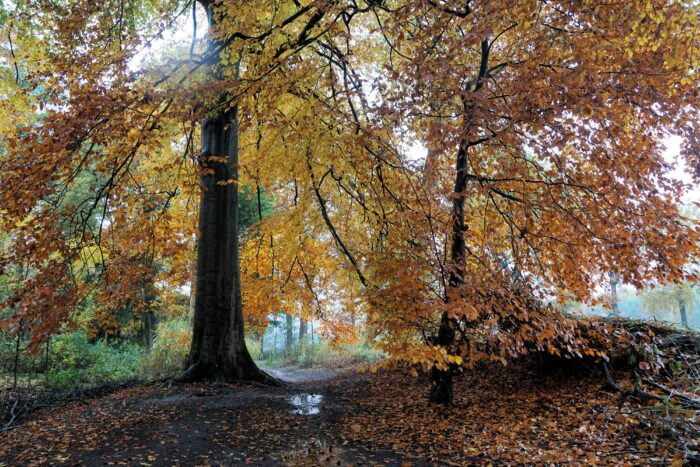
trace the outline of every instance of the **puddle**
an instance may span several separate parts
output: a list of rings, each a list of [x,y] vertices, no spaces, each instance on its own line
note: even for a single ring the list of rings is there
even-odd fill
[[[288,398],[288,401],[294,408],[291,413],[303,415],[315,415],[320,413],[320,405],[323,400],[323,396],[319,394],[297,394]]]

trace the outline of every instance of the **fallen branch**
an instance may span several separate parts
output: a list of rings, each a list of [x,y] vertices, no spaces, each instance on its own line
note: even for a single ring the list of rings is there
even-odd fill
[[[631,391],[623,388],[616,383],[610,371],[608,364],[604,362],[603,367],[605,371],[607,382],[610,388],[622,394],[623,396],[636,398],[642,401],[654,400],[667,403],[670,398],[675,398],[683,405],[687,407],[700,410],[700,401],[694,399],[688,396],[676,392],[667,387],[648,379],[643,379],[644,382],[665,392],[669,396],[665,398],[652,393],[643,390],[639,385],[635,385],[635,389]]]
[[[667,394],[669,397],[678,399],[681,404],[687,407],[700,410],[700,400],[691,397],[673,390],[665,386],[650,379],[644,378],[643,382],[660,390]]]

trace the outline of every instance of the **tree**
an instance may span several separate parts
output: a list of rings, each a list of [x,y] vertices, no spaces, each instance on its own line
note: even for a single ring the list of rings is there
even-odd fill
[[[202,190],[200,198],[195,311],[193,323],[193,335],[187,370],[180,376],[179,380],[261,381],[274,384],[275,380],[257,368],[246,347],[242,304],[239,252],[239,202],[238,198],[239,136],[238,108],[235,104],[227,104],[228,92],[219,95],[217,106],[223,106],[223,110],[216,111],[202,122],[202,150],[200,155]],[[208,49],[214,63],[214,79],[219,80],[224,77],[222,54],[225,47],[221,40],[211,40]],[[209,0],[199,1],[205,8],[210,28],[218,28],[213,2]],[[239,79],[241,60],[240,55],[233,66],[233,79]],[[262,219],[262,207],[258,205],[258,214]]]
[[[3,63],[24,65],[30,71],[23,85],[6,65],[2,93],[14,97],[3,105],[18,123],[2,129],[7,152],[0,175],[0,207],[14,238],[3,264],[25,260],[36,273],[8,300],[37,341],[69,319],[73,307],[92,293],[105,309],[126,302],[147,271],[128,259],[155,251],[181,266],[190,240],[184,215],[171,216],[198,187],[176,175],[183,164],[196,171],[204,186],[199,213],[203,239],[199,245],[197,312],[189,377],[259,377],[242,345],[241,300],[245,301],[248,321],[261,329],[273,311],[314,313],[323,317],[324,331],[340,338],[354,335],[353,317],[366,324],[369,337],[392,357],[387,364],[431,373],[433,401],[451,403],[453,377],[480,360],[506,361],[530,351],[601,356],[557,306],[570,301],[593,302],[596,282],[608,271],[620,272],[620,281],[635,286],[686,280],[682,265],[698,256],[698,222],[684,216],[677,206],[690,187],[672,177],[674,165],[661,156],[666,134],[682,138],[682,153],[691,168],[698,164],[697,9],[675,0],[632,1],[616,4],[500,0],[489,2],[414,0],[356,1],[202,2],[208,12],[210,45],[158,58],[155,65],[132,74],[129,62],[163,25],[172,24],[182,12],[166,1],[129,2],[125,13],[84,2],[22,2],[22,14],[29,22],[6,27],[14,41]],[[237,249],[236,185],[260,188],[275,198],[275,213],[251,226],[241,246],[241,292],[235,257]],[[89,164],[98,176],[90,199],[82,206],[62,207],[51,199]],[[46,114],[40,122],[25,118],[26,110],[43,104]],[[85,280],[84,268],[100,275],[97,293]],[[143,196],[150,177],[163,186],[152,196]],[[429,156],[424,163],[409,147],[424,148]],[[179,279],[177,268],[170,266],[161,278]],[[57,228],[57,218],[71,219],[71,229]],[[196,149],[201,119],[201,154]],[[97,212],[100,223],[85,222]],[[54,31],[50,38],[32,31]]]
[[[285,313],[285,355],[288,355],[292,348],[294,340],[294,324],[293,315]]]
[[[137,75],[128,70],[136,54],[188,9],[174,9],[172,3],[155,1],[132,2],[117,9],[78,2],[22,2],[11,20],[2,23],[11,43],[5,58],[8,72],[22,63],[33,77],[25,83],[6,74],[2,84],[12,98],[7,112],[16,114],[34,105],[54,104],[41,122],[32,121],[38,131],[27,131],[28,121],[18,118],[16,126],[3,127],[8,149],[3,181],[23,180],[19,197],[4,189],[1,202],[16,236],[3,265],[25,256],[38,271],[7,303],[20,308],[16,320],[29,315],[33,344],[37,345],[69,318],[72,310],[88,295],[94,295],[105,307],[100,319],[111,326],[118,323],[112,311],[131,301],[145,270],[128,258],[134,255],[153,258],[155,250],[167,252],[173,260],[177,249],[187,253],[188,237],[162,235],[173,227],[185,232],[169,214],[174,200],[186,194],[180,175],[185,160],[195,158],[201,179],[198,262],[192,348],[188,368],[180,379],[239,379],[272,380],[256,368],[244,345],[238,256],[238,155],[240,91],[252,96],[257,89],[247,89],[239,70],[245,54],[264,53],[264,60],[246,62],[247,78],[255,82],[256,72],[264,77],[314,39],[308,36],[324,17],[324,11],[314,4],[286,3],[278,24],[260,25],[256,13],[271,6],[264,2],[228,11],[220,2],[202,1],[210,26],[210,41],[202,54],[193,42],[187,62],[163,56],[170,66],[150,68]],[[65,190],[88,165],[99,176],[88,199],[78,205],[61,205]],[[172,192],[163,186],[152,195],[143,191],[145,175],[136,171],[147,167],[155,174],[176,178]],[[56,216],[68,218],[69,229],[60,231],[53,225]],[[101,277],[97,285],[88,286],[83,277],[95,272]],[[30,162],[51,169],[36,171],[25,163]],[[38,293],[47,299],[38,308],[34,304]],[[44,29],[56,32],[51,35],[31,33]],[[99,221],[93,225],[86,221],[97,213]],[[202,117],[201,136],[194,122]],[[201,154],[192,149],[201,138]],[[173,150],[183,151],[179,161]],[[50,50],[48,58],[41,55],[42,50]],[[171,268],[168,275],[182,274]]]
[[[617,288],[619,284],[620,280],[619,275],[612,271],[608,273],[608,280],[610,291],[611,301],[611,305],[614,313],[619,314],[619,307],[618,292]]]
[[[369,319],[379,340],[398,366],[420,364],[433,375],[433,401],[450,403],[452,376],[481,358],[503,361],[533,350],[574,355],[593,352],[566,318],[552,304],[571,300],[592,301],[595,281],[606,271],[620,271],[622,281],[634,285],[648,284],[653,276],[664,281],[684,278],[683,263],[697,256],[698,225],[679,213],[679,204],[688,186],[671,177],[671,165],[661,157],[665,134],[679,135],[690,164],[697,164],[697,36],[698,12],[678,2],[626,2],[622,11],[613,5],[518,2],[467,3],[422,1],[383,3],[370,30],[378,31],[379,37],[347,43],[331,43],[320,53],[327,58],[332,91],[318,98],[319,105],[333,106],[337,116],[322,128],[335,136],[340,155],[326,164],[315,135],[309,183],[337,246],[366,287]],[[406,151],[406,134],[426,148],[431,158],[429,177],[413,168]],[[375,101],[363,91],[370,86],[381,97]],[[357,69],[382,71],[362,76]],[[366,158],[355,156],[359,144]]]
[[[683,327],[689,328],[688,315],[688,309],[692,310],[697,301],[697,297],[694,288],[691,284],[667,284],[669,285],[655,287],[649,290],[644,291],[641,295],[641,300],[642,308],[656,317],[664,317],[677,314]]]

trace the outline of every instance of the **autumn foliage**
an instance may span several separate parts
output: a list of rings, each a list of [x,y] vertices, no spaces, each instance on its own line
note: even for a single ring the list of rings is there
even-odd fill
[[[217,18],[208,34],[217,45],[213,51],[203,40],[149,56],[145,50],[194,6],[189,2],[146,0],[115,5],[84,0],[67,2],[25,1],[3,16],[0,77],[0,228],[10,236],[0,269],[21,268],[25,273],[3,306],[14,310],[0,325],[30,332],[35,346],[76,321],[76,312],[87,299],[96,303],[95,328],[112,329],[118,325],[114,311],[127,306],[142,314],[167,289],[193,284],[199,178],[207,169],[200,157],[200,119],[236,106],[241,126],[238,190],[248,187],[253,198],[262,190],[274,199],[274,211],[243,232],[240,254],[244,312],[250,330],[264,330],[271,312],[322,318],[326,334],[342,342],[361,332],[392,357],[386,364],[452,371],[485,360],[503,361],[532,351],[603,358],[607,340],[616,339],[602,327],[584,327],[561,310],[572,301],[596,304],[596,286],[610,271],[635,287],[687,279],[685,263],[697,258],[700,229],[678,209],[690,186],[672,175],[682,161],[696,183],[700,177],[697,68],[700,64],[697,6],[673,0],[615,2],[496,0],[482,3],[434,0],[201,2]],[[682,139],[681,161],[663,158],[664,143],[670,135]],[[87,193],[73,196],[80,183]]]

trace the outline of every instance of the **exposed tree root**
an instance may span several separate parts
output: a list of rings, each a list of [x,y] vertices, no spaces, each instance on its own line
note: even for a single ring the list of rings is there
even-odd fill
[[[242,384],[261,386],[270,386],[279,387],[286,386],[285,382],[274,377],[262,370],[254,366],[250,368],[240,369],[232,374],[227,374],[222,370],[206,365],[203,362],[199,361],[190,366],[179,375],[171,380],[171,384],[180,384],[198,382],[219,383]]]

